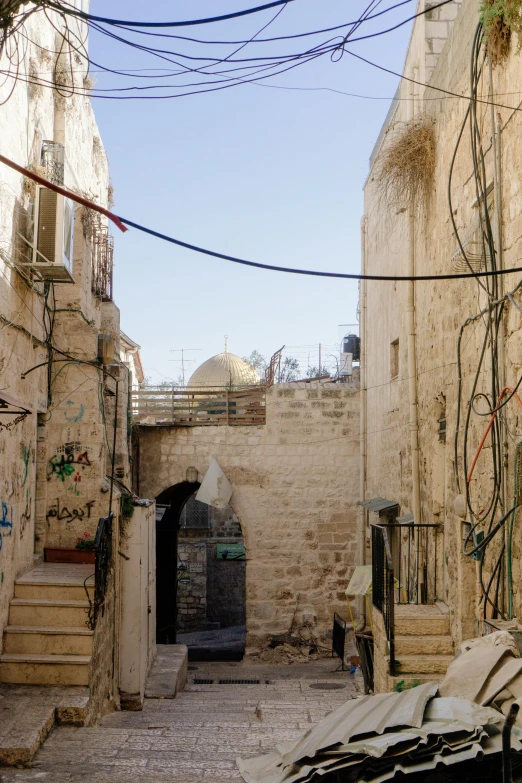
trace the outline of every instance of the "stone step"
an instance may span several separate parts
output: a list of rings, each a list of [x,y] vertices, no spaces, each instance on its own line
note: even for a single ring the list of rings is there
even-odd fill
[[[437,675],[446,673],[447,668],[453,659],[453,655],[403,655],[399,657],[396,655],[395,671],[396,675],[402,675],[406,674],[411,675],[420,674],[429,677],[433,674]]]
[[[395,632],[396,636],[445,636],[450,635],[450,615],[439,614],[441,615],[419,616],[395,616]]]
[[[64,600],[13,598],[10,603],[9,618],[10,626],[86,627],[89,605],[89,601]]]
[[[442,680],[442,675],[436,675],[434,674],[430,676],[416,675],[399,675],[391,678],[391,690],[398,692],[410,689],[429,682],[436,682]]]
[[[51,600],[76,600],[83,601],[87,600],[86,588],[81,584],[72,584],[69,582],[58,582],[54,583],[30,581],[32,582],[16,581],[14,598],[39,599],[43,598]],[[86,587],[90,598],[92,599],[94,595],[94,585],[89,583]]]
[[[7,626],[4,630],[4,641],[3,652],[19,654],[56,655],[73,655],[90,656],[92,652],[93,632],[86,627],[67,627]]]
[[[90,656],[66,655],[6,654],[0,655],[0,681],[6,683],[50,685],[87,685],[89,681],[89,672]]]
[[[419,635],[421,636],[395,636],[395,653],[396,657],[415,655],[453,655],[454,651],[453,639],[450,635],[436,636]]]

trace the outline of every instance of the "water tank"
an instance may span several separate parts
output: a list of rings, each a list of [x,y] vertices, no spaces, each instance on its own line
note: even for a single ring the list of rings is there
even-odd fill
[[[343,339],[342,352],[346,354],[352,354],[353,361],[357,362],[360,361],[360,337],[354,334],[347,334]]]

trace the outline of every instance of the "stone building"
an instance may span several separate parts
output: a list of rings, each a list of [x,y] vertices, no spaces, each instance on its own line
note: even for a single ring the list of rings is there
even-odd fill
[[[380,691],[442,674],[461,640],[486,632],[491,619],[521,617],[519,498],[520,400],[512,393],[520,378],[520,272],[501,276],[417,281],[365,281],[361,282],[362,496],[361,517],[367,528],[367,561],[373,564],[376,689]],[[471,274],[519,266],[522,231],[522,161],[518,142],[521,119],[516,94],[522,73],[522,65],[514,33],[506,50],[496,50],[494,36],[479,27],[479,2],[464,0],[430,10],[421,0],[409,45],[402,80],[372,154],[365,189],[365,212],[362,223],[362,273],[392,276]],[[383,586],[389,564],[394,569],[395,587]],[[420,145],[413,156],[407,153],[416,142]]]
[[[154,499],[167,509],[157,527],[157,602],[158,634],[171,633],[177,618],[188,631],[192,617],[196,626],[236,622],[243,617],[238,612],[227,618],[224,613],[224,599],[231,590],[235,597],[244,589],[247,651],[259,650],[272,634],[299,631],[330,645],[333,612],[348,613],[344,592],[356,563],[357,537],[357,501],[359,497],[359,396],[358,371],[345,383],[308,381],[262,386],[254,372],[243,360],[226,352],[205,362],[193,375],[186,390],[142,389],[133,402],[136,419],[133,458],[135,492]],[[181,527],[179,541],[176,532],[184,505],[204,481],[214,459],[223,472],[220,482],[231,488],[218,514],[212,510],[212,536]],[[232,547],[240,532],[247,562],[228,562],[217,556],[219,548]],[[190,582],[185,586],[183,576],[187,571]],[[204,375],[204,386],[194,384]],[[221,589],[222,601],[215,599]],[[177,612],[174,596],[179,598]]]
[[[112,269],[112,239],[105,217],[58,195],[1,163],[0,168],[0,504],[0,682],[90,685],[89,719],[119,700],[118,654],[120,618],[126,613],[120,583],[119,530],[139,525],[146,513],[138,508],[132,522],[119,510],[130,483],[128,414],[129,374],[120,357],[119,311],[113,300]],[[87,27],[78,20],[70,19],[68,34],[61,15],[50,11],[29,15],[24,24],[23,67],[33,81],[5,79],[0,88],[0,134],[3,156],[48,180],[107,209],[112,196],[107,160],[88,95],[87,61],[69,48],[67,34],[87,41]],[[41,565],[44,552],[59,548],[56,557],[69,558],[79,539],[93,539],[99,531],[106,556],[102,581],[92,584],[93,565],[53,570]],[[4,70],[17,36],[15,32],[3,48],[0,63]],[[122,350],[135,351],[140,347],[124,337]]]

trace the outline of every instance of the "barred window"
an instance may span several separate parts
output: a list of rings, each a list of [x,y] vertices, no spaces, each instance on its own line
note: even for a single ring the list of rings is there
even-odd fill
[[[189,499],[181,511],[180,520],[180,524],[181,528],[190,529],[208,529],[210,525],[210,508],[207,504],[197,501],[194,494]]]

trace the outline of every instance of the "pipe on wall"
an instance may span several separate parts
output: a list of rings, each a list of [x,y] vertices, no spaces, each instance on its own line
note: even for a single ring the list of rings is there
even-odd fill
[[[361,350],[360,357],[360,454],[359,487],[360,500],[366,499],[367,451],[366,429],[367,421],[367,393],[366,388],[367,382],[366,367],[366,281],[361,279],[359,293]],[[361,505],[358,510],[357,529],[357,542],[356,563],[361,566],[366,564],[366,522],[367,512]],[[361,221],[361,260],[362,274],[366,273],[367,218],[365,215]],[[358,599],[356,628],[357,632],[364,629],[365,623],[365,605],[364,598]]]
[[[416,523],[421,524],[420,475],[419,422],[418,411],[416,339],[415,314],[415,282],[410,280],[407,284],[407,292],[406,315],[408,358],[409,420],[412,467],[412,512]],[[411,204],[409,211],[409,233],[408,276],[415,276],[415,205]],[[410,105],[411,119],[415,119],[415,105],[417,96],[413,87]],[[413,79],[417,81],[418,69],[414,68],[412,73]]]

